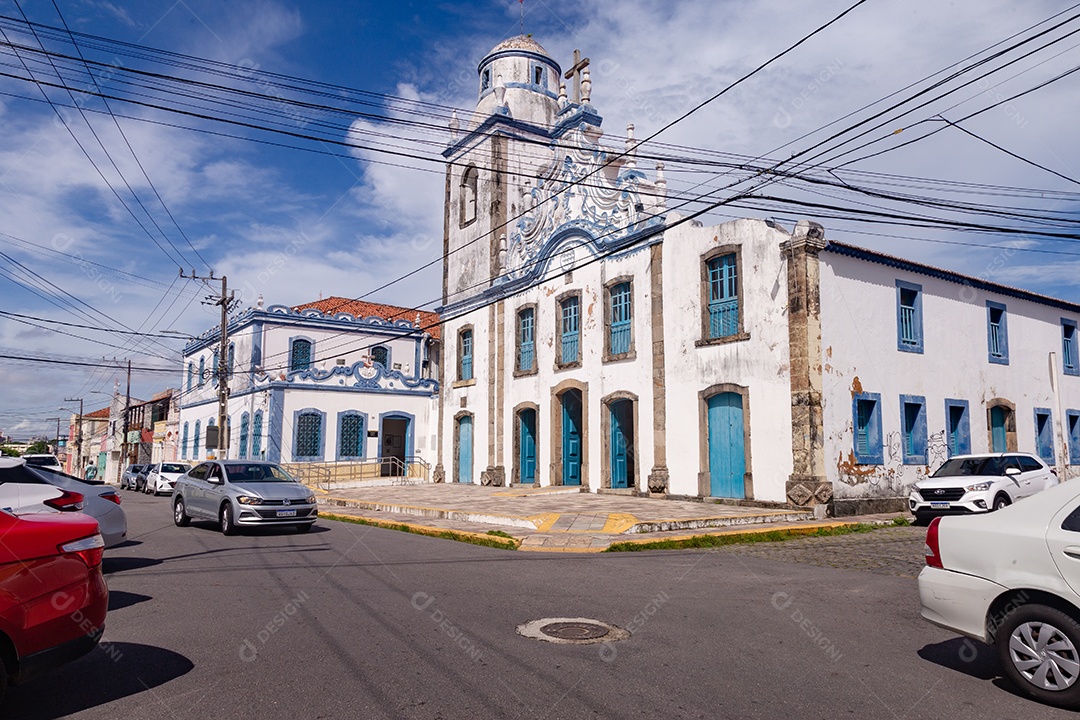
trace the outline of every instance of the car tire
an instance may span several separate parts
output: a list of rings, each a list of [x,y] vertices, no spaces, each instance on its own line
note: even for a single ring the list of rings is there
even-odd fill
[[[1080,623],[1069,615],[1055,608],[1036,604],[1020,605],[1008,614],[996,629],[995,644],[999,660],[1006,676],[1024,693],[1042,702],[1059,707],[1074,709],[1080,707],[1080,672],[1074,670],[1071,676],[1053,674],[1054,666],[1061,674],[1063,663],[1054,662],[1056,657],[1073,664],[1080,662]],[[1021,667],[1041,659],[1041,664],[1031,667]],[[1055,651],[1048,651],[1047,645],[1058,645]],[[1059,677],[1064,685],[1057,687]]]
[[[191,518],[186,513],[186,507],[182,497],[178,497],[173,504],[173,514],[174,524],[179,527],[185,527],[190,524]]]
[[[1003,494],[999,494],[995,499],[992,508],[995,511],[1002,509],[1010,505],[1011,504],[1011,500],[1008,496]]]
[[[220,526],[222,534],[228,536],[232,536],[237,534],[237,529],[233,516],[233,512],[230,504],[227,502],[222,505],[220,513]]]
[[[302,533],[306,533],[310,531],[315,523],[307,523],[305,524],[301,524],[296,526],[297,532]]]

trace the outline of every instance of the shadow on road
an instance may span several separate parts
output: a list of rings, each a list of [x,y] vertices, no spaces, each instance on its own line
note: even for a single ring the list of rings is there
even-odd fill
[[[10,688],[3,707],[5,717],[29,720],[51,720],[109,703],[127,696],[145,692],[190,672],[195,665],[184,656],[166,649],[141,644],[121,643],[104,643],[81,659],[22,685]],[[58,692],[58,688],[67,688]]]
[[[151,596],[115,590],[110,590],[108,602],[108,611],[111,612],[144,602],[152,599]]]
[[[102,572],[107,575],[113,573],[139,569],[153,566],[161,564],[161,559],[141,557],[114,557],[106,556],[102,562]]]
[[[1000,677],[1001,671],[994,649],[986,644],[965,638],[954,638],[944,642],[927,645],[918,651],[918,655],[923,659],[953,670],[972,676],[981,680],[990,680]]]

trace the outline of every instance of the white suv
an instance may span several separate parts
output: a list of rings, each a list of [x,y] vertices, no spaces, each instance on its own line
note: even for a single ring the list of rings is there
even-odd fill
[[[1058,484],[1058,479],[1054,471],[1041,460],[1033,455],[1021,453],[996,453],[990,454],[956,456],[948,460],[930,477],[913,485],[909,498],[909,507],[917,521],[926,522],[934,516],[979,513],[1000,509],[1024,498]]]

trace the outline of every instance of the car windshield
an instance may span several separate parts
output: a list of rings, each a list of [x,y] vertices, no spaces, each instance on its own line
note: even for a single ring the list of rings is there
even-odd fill
[[[60,464],[54,456],[50,455],[39,455],[35,456],[27,456],[23,459],[27,460],[25,464],[39,466],[54,465],[59,466]]]
[[[1005,457],[973,457],[971,458],[954,458],[947,461],[931,476],[935,478],[963,476],[1003,476],[1008,465]]]
[[[186,473],[189,469],[189,467],[185,465],[176,463],[163,463],[160,468],[160,472],[169,473]]]
[[[296,482],[284,469],[276,465],[261,464],[226,463],[225,467],[229,481],[234,483],[257,482]]]

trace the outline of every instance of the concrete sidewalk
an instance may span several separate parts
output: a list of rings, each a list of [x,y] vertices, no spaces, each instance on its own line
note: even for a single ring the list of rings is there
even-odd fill
[[[711,503],[579,492],[577,488],[557,487],[535,488],[501,488],[470,485],[424,483],[411,485],[340,489],[319,495],[320,512],[358,517],[375,522],[409,525],[418,530],[430,532],[448,531],[484,535],[496,529],[517,539],[521,550],[576,552],[598,552],[617,542],[674,539],[695,535],[792,529],[809,530],[871,520],[889,522],[895,515],[814,522],[812,512],[790,509],[767,509]]]

